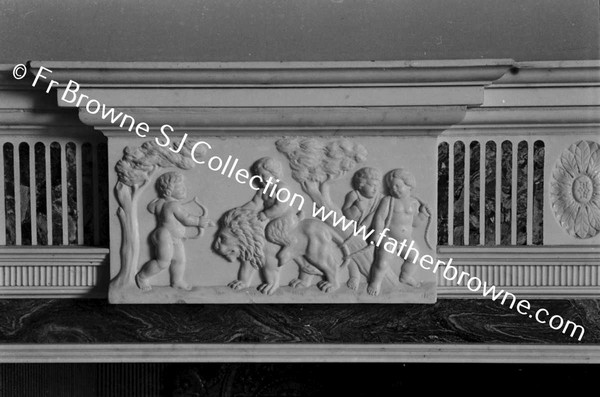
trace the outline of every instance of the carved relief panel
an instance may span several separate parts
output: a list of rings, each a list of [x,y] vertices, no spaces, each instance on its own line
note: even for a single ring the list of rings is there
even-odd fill
[[[236,137],[196,136],[164,148],[155,140],[113,138],[109,140],[114,198],[111,202],[111,264],[110,301],[116,303],[435,303],[435,274],[418,266],[419,259],[426,254],[434,258],[436,219],[435,209],[436,187],[435,137],[382,136],[240,136]]]

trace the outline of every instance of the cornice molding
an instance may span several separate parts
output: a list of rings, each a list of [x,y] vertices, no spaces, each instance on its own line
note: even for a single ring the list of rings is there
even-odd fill
[[[42,66],[53,71],[45,76],[60,82],[57,91],[60,106],[74,106],[61,99],[69,79],[81,85],[80,92],[112,108],[146,116],[150,121],[139,119],[149,124],[161,125],[165,123],[199,129],[231,128],[252,131],[258,128],[297,128],[320,129],[352,127],[369,128],[393,128],[419,130],[439,131],[461,121],[467,106],[476,107],[484,102],[483,89],[508,71],[515,61],[502,59],[496,60],[408,61],[382,62],[349,62],[145,63],[41,62],[30,62],[30,73],[35,74]],[[96,115],[91,115],[80,105],[80,119],[85,123],[113,134],[119,130]]]
[[[34,75],[41,66],[53,70],[52,77],[64,86],[69,80],[73,80],[85,87],[212,87],[232,86],[287,87],[334,86],[338,87],[367,85],[374,86],[474,85],[488,84],[504,75],[515,62],[509,59],[492,59],[486,60],[397,61],[310,62],[212,62],[190,63],[164,62],[72,62],[34,61],[29,64]]]
[[[0,128],[3,128],[11,126],[43,126],[47,127],[58,126],[78,126],[81,130],[81,124],[77,118],[73,117],[74,115],[73,111],[69,110],[61,112],[39,112],[24,110],[14,110],[4,111],[0,110]]]
[[[81,85],[81,91],[105,104],[132,115],[149,124],[182,126],[199,131],[225,129],[253,132],[264,129],[325,131],[330,128],[342,128],[345,132],[357,128],[369,129],[373,133],[382,130],[498,129],[519,131],[524,128],[549,128],[564,127],[587,128],[600,126],[600,61],[515,62],[507,59],[487,60],[357,62],[248,62],[169,63],[30,62],[30,70],[33,75],[42,66],[52,70],[48,77],[59,81],[58,96],[62,106],[73,106],[60,100],[67,82],[72,79]],[[121,130],[80,107],[80,117],[83,122],[113,134]]]
[[[399,87],[394,86],[310,87],[305,86],[287,87],[266,86],[262,87],[199,87],[193,88],[172,86],[157,88],[122,87],[116,88],[89,88],[83,86],[76,95],[83,94],[109,107],[118,108],[130,107],[175,108],[197,107],[195,108],[214,107],[220,108],[245,107],[260,109],[271,107],[314,107],[323,108],[346,107],[417,106],[480,106],[484,100],[483,83],[479,85],[423,86]],[[59,106],[72,107],[76,100],[71,92],[65,94],[66,88],[58,88]],[[84,99],[79,107],[84,109],[88,99]],[[71,103],[61,99],[66,97]]]
[[[41,65],[53,71],[52,77],[66,84],[70,78],[87,87],[157,87],[174,86],[187,87],[242,86],[321,86],[392,85],[397,86],[475,84],[483,82],[494,82],[490,88],[568,86],[600,86],[600,60],[516,62],[510,59],[476,60],[339,62],[215,62],[193,63],[161,62],[71,62],[37,61],[29,63],[34,74]],[[6,73],[0,73],[0,85],[21,85]],[[0,72],[12,70],[13,65],[0,65]]]
[[[526,62],[516,62],[507,74],[495,82],[491,88],[510,87],[523,87],[527,86],[532,87],[565,86],[596,86],[600,85],[600,60],[581,60],[579,61],[548,61]]]
[[[528,134],[535,130],[539,134],[563,133],[565,128],[570,129],[588,129],[600,127],[600,102],[594,106],[560,106],[554,107],[550,106],[538,107],[491,107],[469,108],[461,122],[451,126],[443,135],[450,135],[463,132],[468,133],[474,132],[479,134],[494,133],[500,132],[509,134],[513,132],[519,134]]]
[[[182,131],[201,131],[221,128],[231,132],[253,132],[260,133],[270,130],[292,130],[296,131],[333,130],[343,129],[347,131],[356,130],[360,131],[371,130],[402,129],[436,129],[438,135],[440,129],[461,121],[467,108],[458,106],[414,107],[333,107],[325,109],[314,107],[269,107],[260,109],[244,107],[226,108],[192,108],[188,107],[176,108],[120,108],[119,110],[134,117],[136,121],[143,121],[156,129],[166,123],[171,125]],[[110,123],[108,119],[104,120],[98,115],[92,115],[82,108],[78,117],[86,124],[93,125],[105,133],[112,132],[123,134],[122,129]]]
[[[370,344],[364,345],[350,344],[13,344],[2,344],[0,348],[0,362],[9,363],[104,362],[277,362],[285,363],[298,362],[358,362],[371,363],[380,362],[501,363],[600,363],[600,346],[579,344],[567,345],[495,344]]]

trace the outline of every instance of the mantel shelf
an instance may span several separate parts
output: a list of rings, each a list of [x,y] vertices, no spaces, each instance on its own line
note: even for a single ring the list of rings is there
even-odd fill
[[[438,132],[462,121],[468,108],[481,106],[484,102],[484,88],[505,75],[515,63],[511,59],[487,60],[348,62],[150,63],[38,62],[30,62],[30,71],[35,76],[42,66],[52,71],[42,70],[48,84],[52,78],[56,83],[59,107],[79,107],[81,121],[110,134],[116,133],[119,128],[100,116],[100,112],[91,115],[86,108],[88,98],[76,103],[81,93],[107,107],[114,108],[148,124],[155,129],[166,123],[200,130],[213,128],[254,129],[289,129],[291,124],[301,129],[340,128],[348,131],[353,128],[421,130],[429,136],[434,129]],[[71,79],[81,86],[77,93],[66,90]]]
[[[64,86],[70,80],[74,80],[85,87],[209,87],[228,86],[293,87],[361,86],[413,86],[436,85],[479,85],[489,83],[503,76],[515,62],[509,59],[481,60],[404,61],[306,62],[214,62],[192,63],[160,62],[51,62],[36,61],[29,63],[34,74],[42,66],[53,71],[52,77]]]

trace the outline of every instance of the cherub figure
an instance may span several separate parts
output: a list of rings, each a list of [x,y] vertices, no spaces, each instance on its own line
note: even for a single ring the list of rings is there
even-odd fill
[[[412,240],[413,229],[430,216],[426,206],[417,198],[411,195],[412,190],[416,185],[415,177],[407,170],[400,168],[390,171],[385,177],[385,182],[389,195],[382,199],[376,211],[373,222],[375,232],[374,236],[378,236],[388,228],[387,236],[389,241],[402,241],[406,239],[408,246]],[[407,246],[403,246],[400,252],[389,252],[384,246],[376,246],[375,261],[371,269],[371,274],[367,291],[371,295],[379,295],[382,281],[392,262],[400,257],[405,258]],[[399,281],[414,287],[419,287],[421,283],[414,279],[414,275],[418,267],[413,261],[414,257],[418,251],[418,247],[415,242],[413,246],[417,251],[411,250],[401,267]]]
[[[277,252],[275,256],[278,268],[293,258],[289,248],[291,244],[288,231],[303,217],[288,203],[277,200],[277,190],[284,189],[291,190],[283,180],[283,170],[280,162],[270,157],[263,157],[255,162],[251,167],[251,173],[256,176],[260,176],[255,184],[258,189],[252,200],[241,207],[258,211],[258,219],[267,223],[265,227],[265,236],[268,241],[277,245]],[[259,285],[259,290],[266,293],[277,288],[279,283],[279,274],[274,272],[274,274],[264,274],[265,284]],[[273,269],[277,267],[266,265],[264,269]],[[266,251],[271,248],[265,247]]]
[[[353,190],[346,194],[344,203],[342,209],[343,215],[348,219],[355,220],[358,229],[362,226],[368,229],[371,227],[374,214],[382,198],[381,189],[381,174],[379,170],[371,167],[365,167],[360,169],[353,175],[352,182]],[[348,287],[354,290],[358,288],[360,280],[360,273],[356,262],[353,260],[348,263],[350,276],[347,283]]]
[[[157,226],[149,237],[154,250],[155,258],[145,263],[135,277],[136,285],[144,291],[152,290],[149,279],[169,267],[170,273],[170,285],[174,288],[190,290],[191,286],[184,281],[184,274],[186,262],[184,245],[186,226],[194,226],[200,229],[211,226],[215,226],[214,222],[202,216],[191,215],[183,207],[184,203],[180,202],[187,196],[187,190],[184,181],[184,177],[181,173],[175,171],[162,174],[156,181],[156,188],[159,197],[150,202],[147,209],[156,216]]]

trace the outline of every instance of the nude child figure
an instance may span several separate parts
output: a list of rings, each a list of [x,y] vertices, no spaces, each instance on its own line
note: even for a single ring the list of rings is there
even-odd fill
[[[375,214],[373,224],[376,236],[388,228],[387,236],[389,241],[401,242],[405,239],[407,243],[399,251],[391,252],[385,249],[386,245],[380,245],[376,247],[375,256],[375,261],[371,269],[371,273],[367,292],[371,295],[379,295],[383,279],[391,264],[396,260],[402,261],[411,242],[414,228],[428,219],[429,215],[424,204],[411,194],[416,182],[414,176],[405,169],[400,168],[390,171],[385,177],[385,182],[389,195],[382,199]],[[399,282],[415,287],[421,286],[419,282],[415,279],[414,275],[418,267],[413,261],[419,249],[415,242],[413,246],[416,250],[411,250],[401,266]]]
[[[353,175],[352,182],[353,190],[346,194],[345,200],[342,209],[343,215],[347,218],[355,221],[358,229],[362,226],[370,229],[376,210],[382,197],[381,190],[381,174],[379,170],[371,167],[365,167],[360,169]],[[347,285],[350,289],[355,290],[359,287],[360,273],[356,262],[353,260],[348,263],[349,273],[349,278]]]
[[[201,228],[215,225],[212,221],[202,216],[191,215],[183,207],[184,203],[180,202],[187,196],[187,191],[182,173],[177,172],[166,172],[159,177],[156,182],[156,187],[159,197],[149,204],[147,209],[156,216],[157,226],[149,237],[154,250],[154,258],[144,264],[135,277],[136,284],[143,291],[151,291],[150,279],[157,274],[169,267],[170,273],[170,285],[174,288],[190,290],[191,286],[184,280],[186,261],[184,245],[186,227],[193,226]]]

